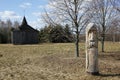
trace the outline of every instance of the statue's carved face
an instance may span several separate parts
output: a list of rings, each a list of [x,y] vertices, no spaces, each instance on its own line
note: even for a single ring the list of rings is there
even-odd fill
[[[95,40],[96,36],[96,31],[90,31],[88,35],[88,39],[91,40]]]
[[[96,31],[89,31],[88,37],[89,43],[89,48],[92,48],[96,46]]]

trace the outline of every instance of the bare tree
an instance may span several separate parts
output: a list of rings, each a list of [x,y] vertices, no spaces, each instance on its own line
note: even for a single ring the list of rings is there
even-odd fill
[[[6,20],[8,21],[1,21],[0,24],[0,32],[2,37],[1,38],[1,42],[4,43],[10,43],[11,41],[10,37],[11,39],[10,35],[11,37],[10,31],[11,33],[12,24],[11,20]]]
[[[120,25],[119,22],[120,24],[120,19],[118,20],[114,20],[112,23],[110,31],[111,29],[111,33],[109,33],[113,35],[111,36],[113,40],[113,42],[118,41],[118,37],[120,36],[115,36],[120,34],[120,28],[119,30]],[[116,41],[116,39],[117,39],[117,40]]]
[[[98,24],[99,26],[99,27],[101,34],[101,38],[102,48],[102,52],[104,52],[104,48],[105,34],[106,32],[109,28],[113,20],[114,20],[118,17],[118,13],[113,7],[110,1],[111,0],[92,0],[91,2],[90,11],[90,13],[91,11],[90,16],[92,16],[91,22],[92,21]]]
[[[46,12],[46,14],[44,18],[44,20],[48,23],[59,23],[57,24],[61,23],[66,24],[66,23],[70,25],[71,25],[71,27],[76,35],[76,38],[75,36],[76,40],[75,42],[76,48],[76,57],[79,57],[79,35],[81,31],[85,26],[85,25],[89,20],[88,21],[86,14],[87,16],[87,13],[88,9],[86,5],[87,5],[87,0],[50,0],[50,6],[48,7],[52,7],[52,10],[48,12]]]
[[[11,30],[13,25],[12,24],[11,20],[7,20],[6,23],[7,27],[8,31],[7,29],[8,37],[8,43],[12,42],[11,41]]]
[[[110,0],[110,1],[114,8],[115,9],[120,12],[120,0]]]
[[[18,28],[19,24],[20,25],[18,21],[14,21],[14,25],[13,26],[14,28]]]

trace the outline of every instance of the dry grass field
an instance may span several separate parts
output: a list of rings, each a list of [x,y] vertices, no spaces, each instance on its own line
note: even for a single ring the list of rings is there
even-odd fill
[[[48,44],[30,45],[20,45],[4,44],[0,44],[0,80],[120,80],[120,43],[116,43],[106,42],[105,45],[105,53],[100,52],[100,46],[99,49],[99,67],[100,75],[98,76],[94,76],[86,74],[85,69],[85,48],[84,43],[80,43],[80,56],[79,58],[75,58],[75,48],[74,43],[66,43]]]

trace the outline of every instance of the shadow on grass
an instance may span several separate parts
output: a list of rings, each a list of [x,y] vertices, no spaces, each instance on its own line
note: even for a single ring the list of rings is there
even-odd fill
[[[99,55],[100,58],[109,59],[120,60],[120,53],[119,55],[120,51],[116,51],[118,52],[106,52]],[[106,55],[106,53],[107,53],[107,54]]]
[[[100,74],[97,76],[106,77],[120,77],[120,74]]]

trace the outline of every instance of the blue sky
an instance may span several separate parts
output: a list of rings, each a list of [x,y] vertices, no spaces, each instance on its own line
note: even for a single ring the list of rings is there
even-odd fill
[[[42,21],[41,16],[42,13],[44,13],[44,8],[46,8],[48,4],[48,0],[0,0],[0,19],[6,21],[8,19],[12,20],[13,21],[17,20],[17,21],[21,22],[24,15],[26,16],[28,23],[29,24],[35,28],[38,29],[41,27],[43,27],[45,25]]]

